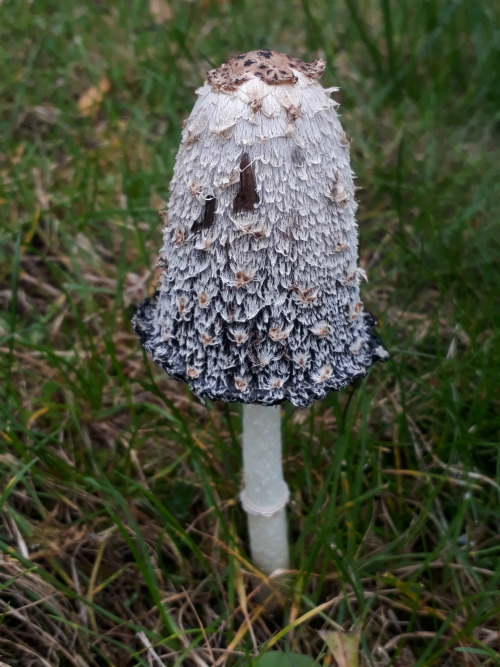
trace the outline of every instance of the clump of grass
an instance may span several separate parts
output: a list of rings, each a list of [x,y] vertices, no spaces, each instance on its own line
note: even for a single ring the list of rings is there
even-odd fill
[[[370,3],[359,0],[290,4],[207,2],[28,3],[23,0],[2,4],[0,67],[5,101],[1,111],[0,194],[3,224],[0,248],[1,347],[0,460],[0,657],[10,665],[252,665],[257,655],[276,648],[309,656],[321,664],[328,653],[320,630],[361,628],[362,659],[366,665],[498,665],[498,397],[499,331],[497,313],[498,255],[497,176],[499,87],[494,85],[498,52],[494,29],[499,10],[472,0]],[[308,59],[322,54],[330,63],[324,81],[341,85],[343,123],[352,138],[353,165],[358,177],[362,263],[371,273],[364,300],[381,319],[380,331],[393,359],[358,386],[304,411],[284,410],[286,477],[292,491],[293,564],[285,612],[270,614],[259,601],[258,588],[267,582],[247,561],[244,520],[235,500],[240,486],[239,417],[234,406],[210,405],[207,410],[144,359],[129,323],[134,306],[152,287],[161,227],[156,213],[165,199],[180,129],[204,70],[237,52],[270,46]]]

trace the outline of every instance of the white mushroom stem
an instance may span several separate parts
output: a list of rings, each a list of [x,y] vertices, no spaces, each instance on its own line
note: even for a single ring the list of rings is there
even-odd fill
[[[243,409],[243,446],[244,488],[240,496],[243,508],[247,512],[251,554],[253,562],[264,572],[269,574],[276,570],[289,567],[289,554],[286,517],[286,507],[289,497],[288,487],[283,478],[281,448],[281,425],[279,408],[244,404]]]

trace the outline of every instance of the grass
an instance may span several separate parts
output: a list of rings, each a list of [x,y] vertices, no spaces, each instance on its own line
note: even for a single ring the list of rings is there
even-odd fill
[[[498,200],[500,10],[492,3],[460,1],[331,0],[283,2],[202,0],[92,2],[5,0],[0,7],[2,105],[0,163],[0,301],[0,465],[0,660],[12,666],[210,665],[251,666],[269,649],[299,653],[321,664],[332,664],[321,630],[360,628],[362,665],[499,665],[499,439]],[[185,388],[167,378],[143,356],[129,323],[135,304],[153,289],[161,226],[157,213],[167,196],[182,121],[189,112],[205,71],[237,52],[270,46],[309,60],[320,55],[328,60],[325,85],[340,85],[341,119],[352,142],[352,164],[358,178],[361,263],[371,275],[363,299],[380,318],[380,333],[393,359],[373,369],[365,381],[302,412],[284,406],[285,473],[293,495],[290,507],[293,568],[285,610],[271,613],[255,597],[255,584],[264,581],[247,560],[245,521],[237,502],[241,476],[238,407],[221,405],[199,406]]]

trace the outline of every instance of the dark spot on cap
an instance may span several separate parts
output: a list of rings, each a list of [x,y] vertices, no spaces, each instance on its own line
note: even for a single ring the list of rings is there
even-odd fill
[[[303,165],[305,160],[304,155],[302,150],[299,146],[295,146],[292,151],[291,156],[292,162],[295,166],[299,166],[299,167]]]
[[[247,60],[244,62],[244,66],[248,67],[250,66],[255,62],[251,60]]]
[[[259,202],[260,198],[257,192],[255,176],[252,169],[250,158],[248,153],[243,153],[240,163],[240,186],[233,203],[233,212],[236,214],[253,211],[255,207]]]
[[[271,51],[267,50],[263,50],[265,51],[259,51],[258,54],[259,55],[262,57],[267,58],[271,58],[272,54]]]
[[[196,233],[204,230],[208,230],[213,224],[215,218],[216,206],[216,198],[212,196],[205,201],[205,205],[203,213],[200,219],[196,220],[191,229],[192,233]]]

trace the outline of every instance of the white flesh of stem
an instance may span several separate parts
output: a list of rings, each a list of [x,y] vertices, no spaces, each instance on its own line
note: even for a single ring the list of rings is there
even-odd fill
[[[248,515],[248,521],[251,555],[253,562],[263,571],[268,574],[277,569],[289,568],[289,554],[286,517],[286,505],[288,498],[288,488],[283,478],[281,452],[281,424],[279,408],[256,405],[243,405],[243,445],[244,489],[241,495],[242,504]]]

